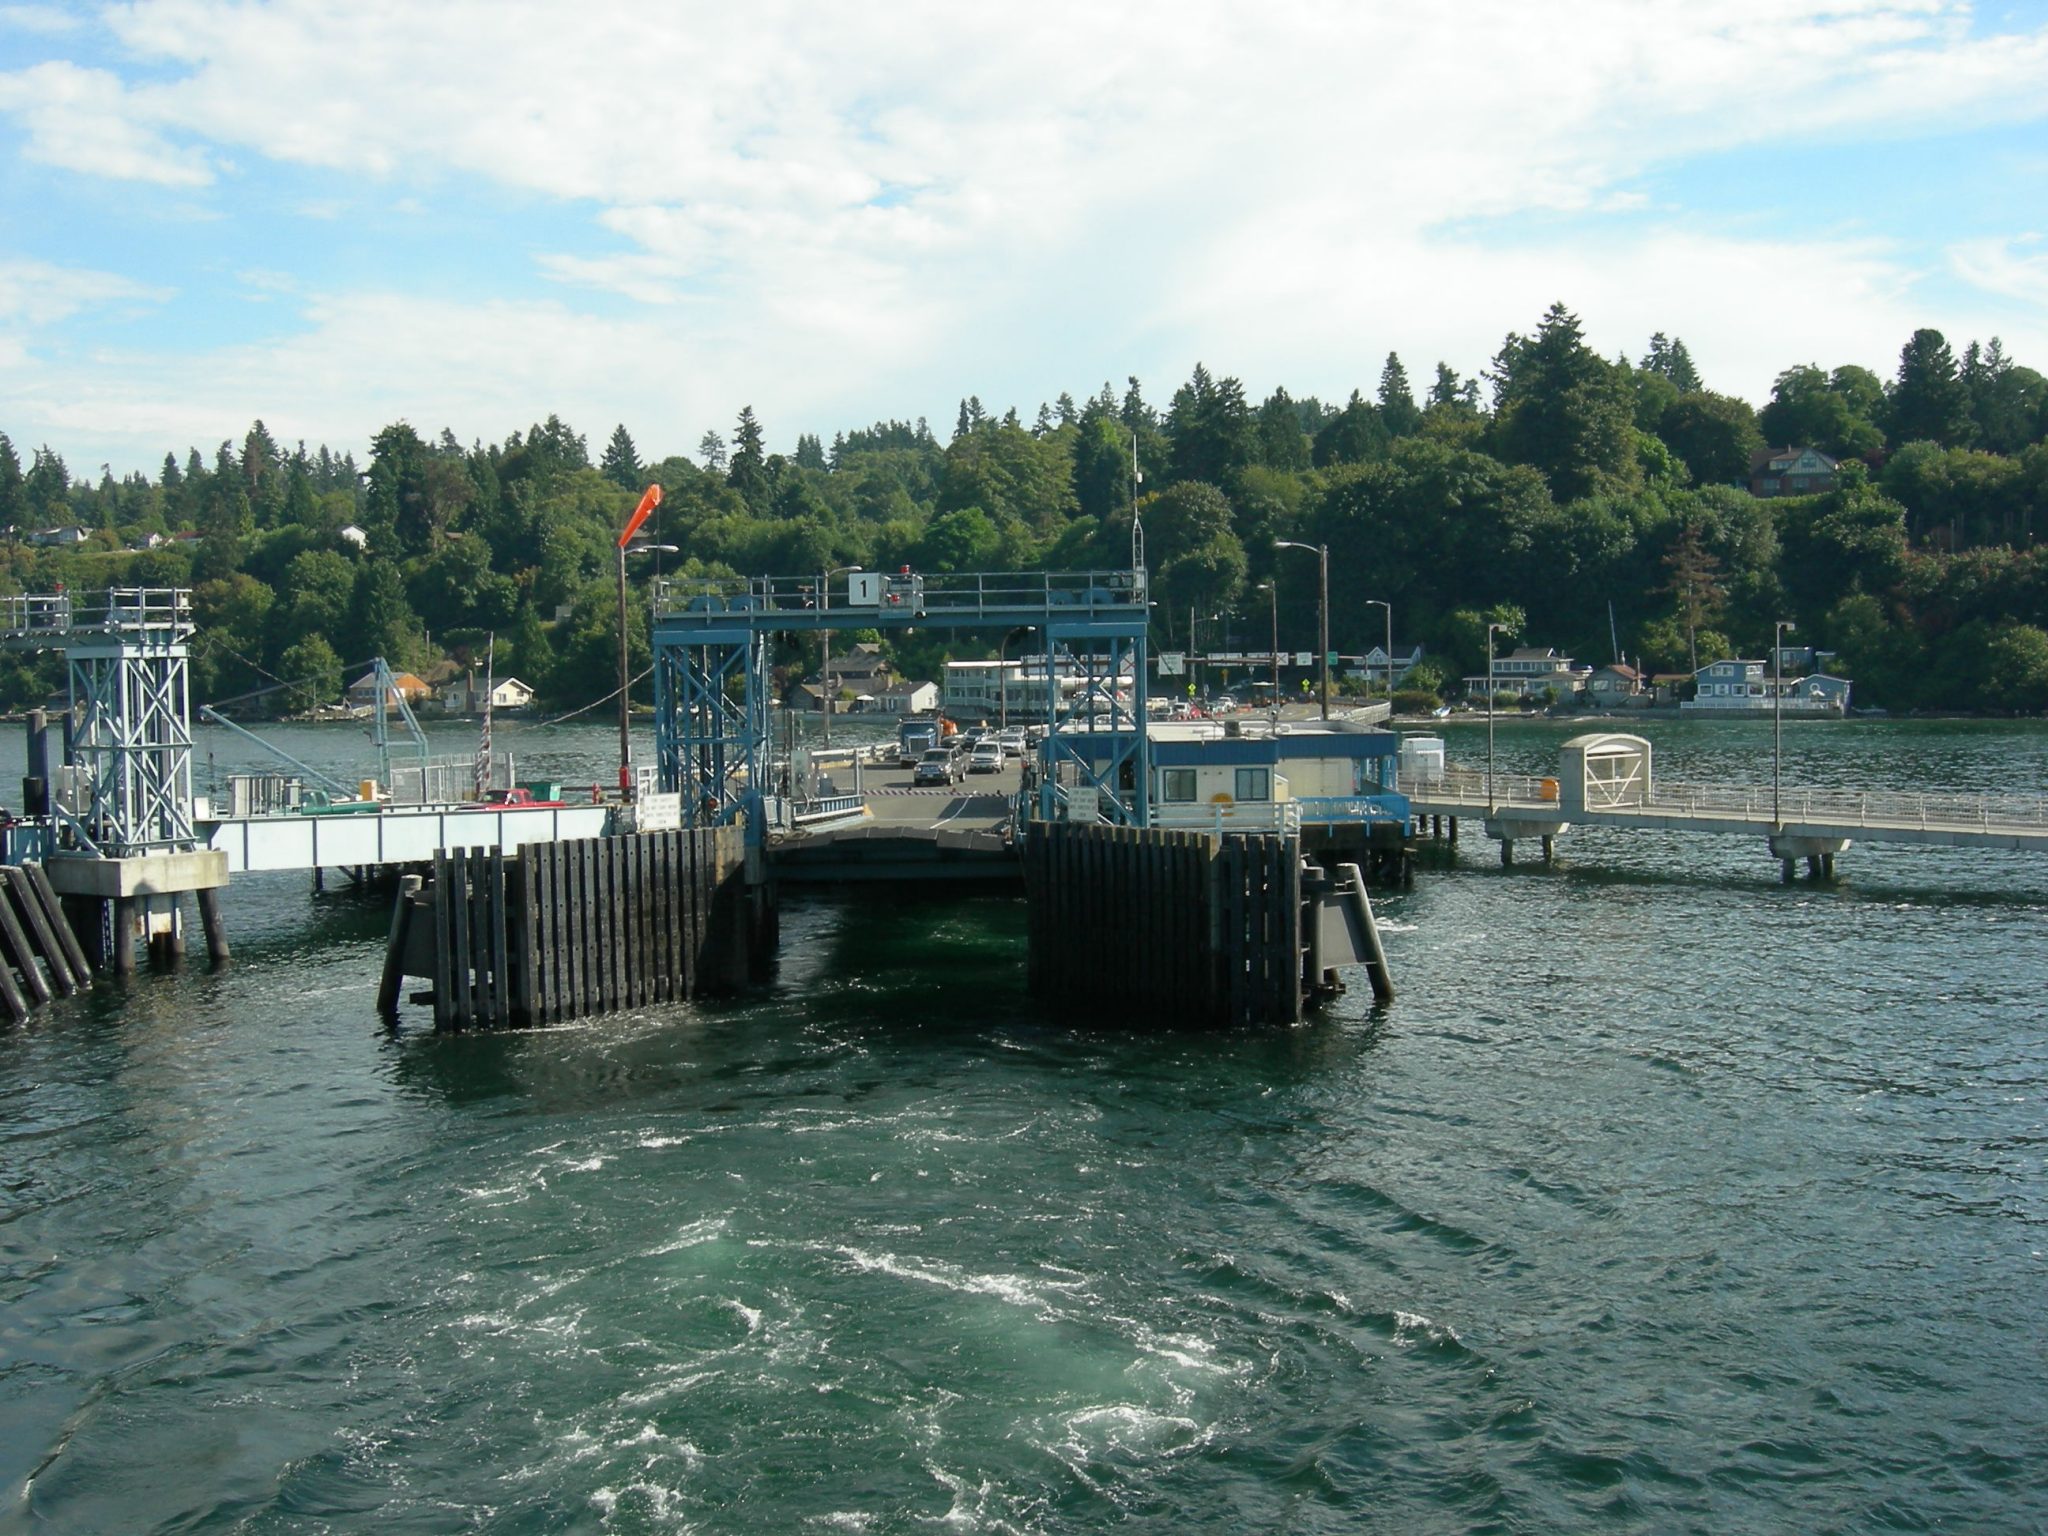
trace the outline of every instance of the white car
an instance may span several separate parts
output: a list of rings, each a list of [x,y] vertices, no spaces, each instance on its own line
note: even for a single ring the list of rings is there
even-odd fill
[[[1001,744],[990,739],[974,747],[968,762],[967,771],[973,774],[1000,772],[1005,759]]]

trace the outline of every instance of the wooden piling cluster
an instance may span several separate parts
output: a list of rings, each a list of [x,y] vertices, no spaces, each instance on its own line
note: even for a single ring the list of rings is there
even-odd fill
[[[1028,974],[1033,992],[1048,1001],[1139,1022],[1245,1025],[1298,1022],[1324,978],[1305,971],[1303,868],[1298,839],[1274,835],[1214,837],[1206,832],[1046,822],[1035,827],[1023,853],[1029,911]]]
[[[744,887],[745,851],[741,829],[720,827],[525,845],[515,852],[455,849],[436,854],[429,888],[410,877],[398,895],[378,1006],[394,1013],[405,976],[431,977],[435,1024],[443,1028],[541,1024],[672,1002],[730,988],[749,976],[760,909]]]
[[[63,910],[62,904],[40,864],[0,867],[0,1005],[16,1022],[26,1018],[33,1008],[50,1001],[53,996],[69,996],[90,986],[91,976],[87,957]]]

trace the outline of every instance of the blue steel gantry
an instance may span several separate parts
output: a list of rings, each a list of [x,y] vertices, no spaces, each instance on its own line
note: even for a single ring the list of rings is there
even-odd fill
[[[1072,788],[1094,790],[1101,819],[1140,826],[1147,820],[1146,636],[1150,613],[1145,570],[1074,573],[1022,572],[947,574],[851,572],[837,593],[819,576],[658,582],[652,624],[659,779],[663,791],[680,791],[689,823],[735,821],[744,811],[756,829],[771,767],[769,649],[773,635],[854,629],[1006,632],[1029,627],[1043,633],[1045,654],[1071,658],[1087,716],[1048,735],[1040,814],[1051,817]],[[1048,664],[1046,719],[1056,723],[1062,714],[1061,679]],[[1073,732],[1092,737],[1089,751],[1075,748]]]
[[[0,605],[0,642],[14,649],[63,651],[67,658],[72,725],[70,760],[78,769],[77,801],[66,821],[72,833],[95,855],[118,858],[194,847],[188,642],[193,630],[189,592],[181,589],[116,588],[93,600],[76,600],[68,594],[11,596]]]

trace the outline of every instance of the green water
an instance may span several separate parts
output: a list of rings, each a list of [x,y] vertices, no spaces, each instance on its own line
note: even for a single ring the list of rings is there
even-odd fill
[[[1008,899],[791,901],[774,985],[728,1005],[627,1015],[539,1033],[437,1037],[416,1018],[389,1035],[371,1017],[386,912],[284,876],[236,881],[228,901],[237,965],[106,988],[0,1033],[0,1528],[40,1531],[1698,1531],[2037,1530],[2047,1525],[2047,1120],[2048,859],[1855,847],[1838,886],[1781,885],[1765,851],[1742,840],[1573,832],[1554,867],[1501,871],[1473,834],[1381,907],[1401,996],[1377,1012],[1362,985],[1304,1029],[1209,1036],[1075,1027],[1024,995],[1021,905]],[[1894,723],[1787,729],[1787,780],[2033,791],[2048,781],[2048,736],[2036,725]],[[1769,727],[1672,725],[1650,731],[1672,778],[1769,776]],[[588,780],[607,756],[604,730],[514,739],[534,771]],[[1499,733],[1503,769],[1542,771],[1567,731],[1516,722]],[[1454,756],[1484,750],[1483,728],[1451,731]],[[340,752],[345,739],[305,732],[294,750]]]

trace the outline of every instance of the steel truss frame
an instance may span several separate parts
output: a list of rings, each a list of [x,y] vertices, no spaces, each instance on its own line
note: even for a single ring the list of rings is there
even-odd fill
[[[1069,787],[1091,787],[1098,793],[1097,816],[1119,825],[1144,827],[1149,822],[1149,766],[1147,652],[1144,632],[1117,633],[1097,624],[1063,624],[1054,621],[1047,624],[1048,656],[1063,653],[1080,666],[1082,682],[1080,697],[1091,702],[1087,725],[1050,730],[1046,739],[1046,771],[1039,789],[1039,814],[1047,820],[1055,817]],[[1059,719],[1059,681],[1048,665],[1048,720]],[[1100,745],[1106,734],[1110,747],[1098,763],[1093,752],[1083,753],[1081,743]],[[1119,681],[1126,676],[1131,680],[1128,696],[1118,694]],[[1096,730],[1096,719],[1108,715],[1107,731]],[[1107,702],[1107,709],[1094,709],[1095,700]]]
[[[867,599],[842,608],[819,602],[816,578],[760,578],[685,591],[666,584],[654,592],[652,634],[659,783],[664,792],[681,792],[688,825],[747,819],[752,839],[763,835],[762,808],[773,764],[769,645],[775,633],[851,628],[995,631],[1027,627],[1043,631],[1048,655],[1064,650],[1085,668],[1084,697],[1107,697],[1112,752],[1098,765],[1050,732],[1039,802],[1042,815],[1055,815],[1071,785],[1097,789],[1099,816],[1120,824],[1144,825],[1149,814],[1146,650],[1147,576],[1142,567],[1126,572],[1055,574],[1045,572],[876,577]],[[1048,720],[1060,719],[1057,669],[1047,668]],[[1118,680],[1129,677],[1129,696],[1117,698]]]
[[[120,636],[74,631],[65,641],[74,723],[71,759],[85,773],[90,799],[77,818],[103,854],[119,857],[190,845],[194,842],[188,650],[182,632],[142,628]]]
[[[665,631],[658,625],[654,641],[655,728],[658,781],[662,792],[681,792],[685,825],[727,824],[756,805],[771,766],[770,739],[772,699],[767,684],[768,633],[736,626],[715,630]],[[749,825],[758,829],[761,817],[753,815]]]

